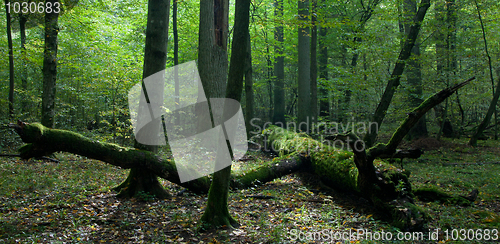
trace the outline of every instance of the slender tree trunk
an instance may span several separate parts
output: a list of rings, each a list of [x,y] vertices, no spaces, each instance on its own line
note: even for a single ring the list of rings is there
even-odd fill
[[[174,65],[178,65],[179,63],[178,52],[179,52],[178,48],[179,44],[178,35],[178,25],[177,20],[178,4],[178,0],[174,0],[173,3],[173,11],[172,9],[173,15],[172,22],[173,26],[174,46]],[[176,110],[178,110],[180,105],[179,88],[178,70],[176,66],[174,71],[175,93],[175,106]],[[180,125],[180,114],[176,111],[175,118],[175,123],[176,125]]]
[[[254,103],[253,80],[252,58],[251,49],[251,43],[250,34],[247,37],[247,47],[245,67],[245,87],[246,109],[245,120],[247,132],[247,137],[250,138],[250,131],[251,131],[250,122],[254,117]]]
[[[411,51],[419,34],[421,24],[430,5],[430,0],[422,0],[419,8],[411,26],[409,32],[392,73],[380,102],[374,114],[373,119],[364,138],[365,143],[369,148],[373,145],[378,134],[378,131],[384,119],[388,108],[392,101],[395,92],[400,83],[400,78],[404,70],[406,61],[410,57]]]
[[[56,87],[57,65],[57,37],[59,29],[58,26],[58,13],[53,12],[45,14],[45,46],[44,50],[43,73],[43,83],[42,106],[42,116],[41,123],[47,127],[54,127],[55,103]],[[58,0],[50,0],[46,2],[51,2],[53,7]]]
[[[24,14],[19,14],[20,37],[21,41],[21,50],[22,54],[21,57],[22,61],[21,80],[21,86],[23,94],[21,101],[21,112],[24,113],[28,111],[28,98],[27,94],[28,90],[27,79],[26,56],[26,46],[25,48],[26,41],[26,26],[27,18]]]
[[[491,57],[488,50],[488,46],[486,36],[486,34],[479,7],[477,0],[475,0],[476,9],[477,9],[478,16],[481,26],[486,55],[488,59],[489,68],[489,72],[492,85],[492,89],[494,94],[488,110],[486,116],[478,127],[475,133],[468,142],[472,146],[477,146],[477,141],[484,131],[490,122],[492,115],[495,115],[495,119],[494,123],[495,129],[495,141],[497,138],[497,134],[496,127],[497,129],[496,110],[496,105],[500,95],[500,79],[498,80],[496,89],[494,88],[494,84],[493,71]]]
[[[317,40],[317,17],[316,19],[317,0],[312,0],[312,11],[311,20],[312,24],[311,31],[311,52],[310,59],[311,57],[310,78],[310,86],[311,98],[310,105],[311,119],[311,123],[317,123],[318,111],[317,86]]]
[[[319,60],[319,72],[320,80],[325,83],[328,79],[328,48],[325,43],[328,30],[327,27],[320,26],[319,35],[319,57],[318,62]],[[325,85],[320,85],[320,90],[319,115],[320,116],[329,116],[330,112],[329,99],[329,93],[327,89],[325,89]]]
[[[243,87],[243,78],[246,59],[239,57],[244,57],[247,50],[248,39],[249,33],[248,29],[249,21],[249,14],[250,0],[237,0],[235,8],[235,16],[234,33],[232,45],[232,57],[228,77],[228,84],[225,97],[240,101]],[[222,226],[238,226],[237,221],[230,216],[228,209],[228,199],[231,170],[231,165],[213,173],[215,174],[209,191],[206,209],[201,219],[205,223],[207,223],[217,227]],[[233,159],[230,143],[226,141],[231,155]],[[227,106],[224,109],[224,114],[228,113]],[[226,138],[220,138],[222,141]],[[225,128],[223,127],[225,133]]]
[[[310,114],[310,63],[310,32],[307,21],[309,16],[309,0],[298,0],[298,10],[300,25],[298,29],[298,105],[297,128],[302,131],[309,132]]]
[[[445,9],[445,2],[437,2],[436,5],[435,18],[438,25],[435,31],[436,59],[436,66],[437,80],[441,83],[447,85],[445,77],[446,71],[448,66],[446,62],[446,57],[447,53],[446,42],[447,37],[446,33],[448,28],[447,27]],[[440,128],[437,135],[437,139],[439,140],[443,129],[444,123],[447,123],[444,109],[442,105],[439,105],[434,108],[436,116],[437,123]]]
[[[12,41],[11,24],[11,16],[9,10],[6,5],[5,7],[6,11],[6,25],[8,42],[9,56],[9,113],[9,117],[12,118],[14,117],[14,66],[13,45]],[[5,0],[5,4],[7,4],[9,0]]]
[[[413,57],[409,59],[408,64],[408,68],[406,69],[406,73],[409,85],[408,97],[411,107],[416,107],[420,105],[423,101],[422,97],[423,93],[422,88],[422,77],[420,63],[420,44],[417,40],[412,50],[412,55]],[[409,35],[410,25],[411,21],[417,12],[416,0],[404,0],[404,11],[403,15],[405,16],[403,25],[404,29],[405,36]],[[408,134],[409,139],[412,140],[427,136],[427,131],[425,115],[414,125]]]
[[[275,75],[274,94],[274,110],[273,123],[282,123],[284,126],[286,122],[285,117],[285,104],[284,81],[284,67],[283,44],[283,27],[281,23],[275,27],[274,37],[277,44],[274,46],[275,52],[274,75]],[[274,13],[277,23],[283,21],[283,0],[275,0],[274,5],[275,11]]]
[[[165,70],[166,66],[168,34],[170,0],[148,0],[148,12],[146,32],[146,38],[143,69],[143,73],[142,90],[145,95],[146,101],[139,104],[142,109],[138,112],[149,113],[148,107],[145,103],[149,104],[153,107],[158,107],[162,105],[153,103],[159,101],[163,102],[163,94],[164,80],[157,80],[158,84],[152,85],[161,89],[147,90],[143,80],[158,72]],[[115,188],[119,197],[132,197],[141,192],[149,194],[161,199],[169,197],[169,194],[162,187],[154,173],[142,168],[132,168],[127,179],[122,184]],[[142,136],[154,141],[151,137],[158,137],[157,132],[161,125],[161,118],[155,118],[140,130],[136,135],[136,148],[157,152],[157,146],[140,144],[139,141],[143,141]],[[138,119],[147,118],[147,115],[139,115]],[[157,98],[150,100],[148,98]]]

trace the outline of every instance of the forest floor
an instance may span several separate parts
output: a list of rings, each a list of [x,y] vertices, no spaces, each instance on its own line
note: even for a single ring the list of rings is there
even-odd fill
[[[60,242],[83,243],[121,243],[125,242],[140,243],[315,243],[330,242],[341,233],[345,237],[369,237],[366,233],[371,233],[373,239],[379,237],[378,241],[370,241],[360,238],[346,243],[379,243],[391,233],[393,240],[397,238],[398,229],[385,222],[383,216],[372,209],[366,200],[350,194],[335,191],[324,186],[312,175],[306,173],[294,174],[254,188],[230,191],[230,213],[242,224],[239,228],[203,232],[199,227],[199,220],[206,204],[206,196],[193,194],[189,192],[164,200],[157,200],[145,194],[138,199],[127,200],[117,199],[111,189],[126,178],[128,171],[100,162],[65,153],[57,153],[58,163],[36,160],[23,161],[17,158],[0,158],[0,243],[47,243]],[[418,205],[427,210],[431,218],[423,235],[426,240],[411,240],[406,243],[454,243],[464,243],[461,228],[474,239],[471,243],[482,243],[477,233],[482,232],[481,238],[499,239],[500,221],[500,147],[497,141],[480,141],[477,149],[465,146],[466,140],[444,139],[441,143],[429,138],[404,147],[414,146],[425,147],[426,152],[421,158],[414,160],[406,159],[401,167],[411,171],[412,187],[433,186],[453,194],[467,195],[474,188],[480,189],[479,197],[470,208],[435,202],[428,203],[417,201]],[[267,155],[252,153],[253,161],[239,162],[232,165],[235,169],[247,167],[269,159]],[[174,195],[182,191],[182,187],[163,181],[164,186]],[[438,240],[427,240],[433,233],[437,234]],[[358,231],[366,231],[364,235],[357,236]],[[253,196],[268,196],[267,200]],[[413,233],[418,238],[419,233]]]

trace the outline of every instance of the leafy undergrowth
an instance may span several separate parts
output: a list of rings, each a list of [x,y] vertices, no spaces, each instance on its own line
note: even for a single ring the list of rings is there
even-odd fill
[[[364,230],[374,234],[391,233],[395,239],[398,230],[383,221],[383,216],[372,209],[366,200],[346,193],[337,192],[324,186],[312,175],[304,173],[287,176],[269,183],[249,189],[234,189],[230,195],[230,211],[240,224],[240,228],[202,232],[198,224],[206,203],[206,196],[185,192],[180,196],[175,195],[184,189],[168,182],[161,182],[175,196],[167,200],[156,200],[146,194],[137,199],[127,200],[117,199],[111,189],[126,178],[128,171],[96,161],[67,154],[56,154],[61,163],[33,160],[25,161],[14,158],[0,158],[0,242],[63,242],[96,243],[101,242],[124,243],[285,243],[302,243],[330,241],[332,236]],[[473,189],[478,188],[480,192],[478,199],[472,207],[464,207],[435,203],[416,202],[426,209],[431,217],[428,228],[431,232],[440,227],[439,240],[445,242],[445,229],[471,229],[500,229],[499,205],[500,165],[496,164],[443,165],[443,163],[470,163],[499,161],[500,155],[498,147],[491,143],[475,149],[461,146],[462,141],[453,141],[436,150],[426,152],[422,158],[415,160],[404,160],[403,167],[412,171],[411,180],[414,187],[433,186],[450,193],[465,195]],[[233,169],[248,169],[268,158],[260,154],[253,153],[250,160],[236,163]],[[418,241],[411,240],[406,243],[428,243],[437,241],[422,240]],[[371,243],[365,239],[360,243]],[[430,233],[424,232],[426,238]]]

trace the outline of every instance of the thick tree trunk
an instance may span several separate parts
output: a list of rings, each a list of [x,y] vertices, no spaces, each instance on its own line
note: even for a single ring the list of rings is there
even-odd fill
[[[309,0],[298,0],[298,10],[300,25],[298,29],[298,100],[297,123],[297,130],[307,131],[310,129],[308,125],[310,124],[310,91],[310,31],[308,26],[309,8]]]
[[[248,29],[250,0],[237,0],[235,8],[235,16],[234,33],[232,45],[232,55],[228,77],[228,82],[225,94],[226,98],[233,99],[240,102],[243,88],[243,79],[246,61],[245,57],[247,50],[249,30]],[[213,180],[208,195],[207,206],[200,220],[204,223],[216,227],[224,226],[228,227],[232,226],[235,227],[239,225],[237,221],[230,215],[227,202],[228,198],[231,173],[231,166],[224,167],[215,165],[215,168],[223,168],[214,173]],[[227,131],[223,123],[222,128],[226,137],[220,137],[218,145],[221,147],[227,145],[231,158],[233,158],[233,154],[231,146],[227,138]],[[224,107],[223,118],[229,118],[230,109],[226,102]],[[218,147],[216,164],[224,164],[221,154]],[[224,8],[215,9],[219,14],[229,12],[227,7],[224,3]],[[219,63],[219,66],[215,67],[220,72],[224,72],[227,68],[223,63]],[[206,78],[212,78],[204,82],[212,81],[214,79],[221,79],[216,75],[220,74],[224,75],[224,73],[219,73],[212,77],[209,73]],[[227,60],[227,53],[219,53],[219,58]],[[219,43],[213,47],[220,48]],[[213,15],[216,19],[221,16]],[[215,0],[216,3],[220,0]]]
[[[53,13],[45,13],[45,46],[44,50],[43,73],[43,83],[42,106],[42,114],[41,123],[48,127],[54,127],[55,103],[56,84],[57,68],[57,38],[59,29],[58,28],[58,19],[59,13],[51,12]],[[52,6],[59,0],[51,0]]]
[[[275,51],[275,55],[274,72],[275,77],[274,92],[274,107],[273,124],[282,123],[284,126],[286,122],[285,117],[285,104],[284,81],[284,67],[283,44],[283,36],[284,36],[282,24],[278,24],[275,28],[274,36],[276,43],[274,47]],[[283,21],[283,0],[275,0],[274,5],[275,10],[274,14],[277,21]]]
[[[354,148],[362,148],[362,141],[353,134],[336,136],[335,141],[321,142],[312,139],[306,135],[288,131],[273,125],[264,131],[272,148],[281,153],[295,153],[306,155],[310,159],[309,166],[325,184],[333,188],[352,193],[357,193],[369,200],[378,208],[392,217],[392,224],[404,230],[412,230],[421,229],[425,221],[425,212],[412,203],[411,192],[411,186],[408,180],[409,172],[401,171],[381,161],[377,161],[377,168],[370,162],[364,150],[350,152],[336,149],[329,145],[338,145],[344,142]]]
[[[166,64],[168,35],[169,11],[170,4],[170,0],[163,0],[159,1],[151,0],[148,3],[148,11],[144,59],[142,88],[146,98],[145,102],[141,101],[139,105],[140,107],[138,119],[148,119],[148,105],[154,108],[162,105],[160,104],[151,104],[151,101],[163,101],[163,89],[147,90],[144,81],[147,77],[166,69]],[[159,183],[154,173],[144,169],[141,166],[132,168],[127,179],[119,186],[115,188],[120,191],[118,196],[131,197],[143,192],[158,198],[164,198],[170,196]],[[154,152],[157,150],[155,144],[151,145],[144,145],[140,144],[146,137],[148,141],[157,141],[151,138],[157,136],[157,132],[161,125],[161,118],[154,118],[152,122],[148,124],[136,133],[136,147],[142,149],[150,150]],[[157,81],[161,83],[153,87],[162,88],[164,87],[163,81]],[[151,98],[160,98],[158,99],[150,99]]]

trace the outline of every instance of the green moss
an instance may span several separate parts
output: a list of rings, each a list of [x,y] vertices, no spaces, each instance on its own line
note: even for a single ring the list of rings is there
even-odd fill
[[[286,130],[276,126],[269,126],[263,133],[267,136],[268,140],[272,145],[274,150],[280,152],[280,156],[290,152],[295,152],[310,157],[313,171],[325,181],[329,184],[335,187],[346,190],[358,191],[357,186],[358,171],[354,162],[354,156],[352,152],[338,150],[330,146],[313,139],[307,135],[302,133],[297,133]]]
[[[39,140],[44,134],[47,130],[45,129],[48,129],[41,124],[39,123],[32,123],[30,124],[26,124],[24,128],[23,127],[23,132],[24,132],[22,136],[23,141],[30,143]]]
[[[285,160],[294,160],[300,164],[301,160],[296,152],[291,154],[285,155],[277,157],[270,161],[264,161],[259,164],[258,167],[255,167],[245,170],[245,172],[237,172],[233,171],[232,177],[234,182],[232,186],[239,188],[252,186],[258,184],[272,180],[278,177],[276,167],[279,167],[279,163]]]

